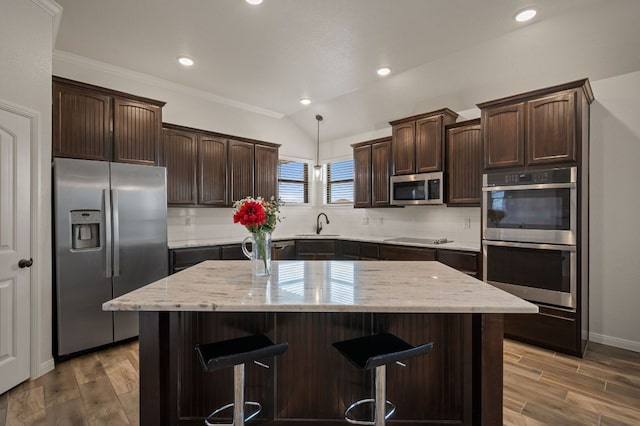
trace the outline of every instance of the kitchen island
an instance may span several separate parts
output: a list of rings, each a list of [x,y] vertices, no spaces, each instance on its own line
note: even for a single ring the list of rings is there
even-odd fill
[[[249,263],[242,261],[207,261],[106,303],[102,307],[108,310],[140,311],[140,424],[202,424],[208,412],[233,400],[232,369],[205,374],[193,350],[196,344],[260,333],[267,335],[275,342],[289,342],[287,352],[267,362],[274,367],[269,370],[247,364],[245,393],[248,400],[262,401],[263,410],[257,424],[344,424],[343,411],[354,401],[372,394],[372,374],[355,369],[331,346],[333,342],[384,331],[390,332],[414,345],[432,341],[435,348],[428,355],[408,361],[406,368],[391,365],[387,371],[387,395],[398,407],[392,420],[409,424],[502,424],[502,313],[537,313],[536,306],[437,262],[333,261],[273,261],[271,277],[252,277]]]

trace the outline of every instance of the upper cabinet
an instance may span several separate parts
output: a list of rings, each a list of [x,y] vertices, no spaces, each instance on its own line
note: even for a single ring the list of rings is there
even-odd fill
[[[229,159],[231,194],[231,201],[233,202],[254,194],[254,163],[255,157],[254,148],[254,144],[235,140],[231,140],[229,144]]]
[[[579,161],[580,140],[584,132],[583,128],[588,120],[588,114],[584,114],[585,106],[593,102],[593,95],[587,79],[479,104],[483,124],[484,168],[489,169],[511,167],[521,167],[561,163],[574,164]]]
[[[162,117],[162,108],[165,103],[53,76],[53,118],[52,153],[54,157],[63,157],[151,165],[158,165],[161,159]]]
[[[441,171],[443,167],[443,154],[444,126],[455,123],[458,113],[447,108],[390,122],[392,129],[392,142],[393,174],[397,175]]]
[[[390,205],[390,201],[391,151],[391,138],[387,137],[352,145],[354,154],[354,208],[379,207],[386,207]]]
[[[165,128],[163,131],[163,158],[162,165],[166,167],[167,171],[167,200],[169,205],[194,205],[197,201],[197,171],[198,149],[198,135],[193,133],[179,130]]]
[[[255,161],[254,194],[268,200],[272,197],[278,199],[278,147],[259,144],[255,144]]]
[[[167,168],[167,185],[168,205],[173,206],[185,206],[220,207],[231,206],[234,201],[249,196],[268,198],[278,196],[278,145],[236,137],[164,123],[164,144],[162,165]]]
[[[457,123],[446,127],[446,176],[447,188],[446,201],[448,205],[480,205],[481,201],[482,145],[482,135],[480,119]]]

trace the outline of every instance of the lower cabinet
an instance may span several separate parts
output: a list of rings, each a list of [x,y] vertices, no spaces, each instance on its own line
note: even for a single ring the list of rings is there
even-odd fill
[[[359,260],[438,261],[477,278],[481,278],[481,265],[479,252],[403,246],[399,245],[343,240],[313,239],[315,240],[280,240],[272,242],[272,260]],[[174,273],[206,260],[247,260],[242,251],[241,244],[231,244],[228,245],[170,249],[169,254],[170,273]]]
[[[476,278],[480,279],[481,275],[481,268],[480,255],[478,252],[474,252],[451,250],[447,250],[437,249],[437,260],[442,263]]]
[[[169,255],[170,274],[175,273],[206,260],[221,260],[221,248],[218,246],[209,246],[206,247],[174,249],[170,250]]]
[[[436,249],[430,248],[413,247],[384,244],[380,246],[379,260],[386,260],[409,261],[425,261],[436,260]]]
[[[296,247],[296,256],[298,260],[334,260],[336,256],[336,240],[297,240]]]
[[[272,260],[296,260],[296,240],[287,240],[285,241],[278,241],[272,242]]]

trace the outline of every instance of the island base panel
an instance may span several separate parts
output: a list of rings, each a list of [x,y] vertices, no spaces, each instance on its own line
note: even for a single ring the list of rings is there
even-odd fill
[[[202,425],[205,417],[215,408],[233,400],[233,368],[206,374],[193,351],[196,344],[221,340],[257,333],[265,334],[275,342],[289,342],[289,349],[284,354],[266,361],[270,370],[248,363],[246,371],[246,399],[262,402],[263,411],[253,424],[277,425],[320,424],[346,424],[342,418],[345,408],[354,401],[373,395],[373,371],[362,371],[353,366],[332,347],[331,343],[387,330],[414,345],[432,341],[435,347],[430,354],[408,360],[406,368],[391,364],[387,370],[387,397],[397,405],[397,412],[388,424],[447,425],[502,424],[502,314],[306,313],[214,313],[192,312],[140,312],[140,406],[141,424]]]

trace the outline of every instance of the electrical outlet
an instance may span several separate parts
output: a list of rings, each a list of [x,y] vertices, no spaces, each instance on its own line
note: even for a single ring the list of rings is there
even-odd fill
[[[362,225],[369,225],[369,217],[365,217],[367,216],[363,217],[362,218]]]
[[[464,220],[464,228],[466,229],[470,229],[471,227],[471,219],[470,217],[466,217]]]
[[[185,218],[185,226],[191,226],[193,222],[193,221],[192,217],[188,216],[186,217]]]
[[[383,217],[379,217],[375,219],[377,220],[376,221],[377,225],[383,225],[384,221]]]

